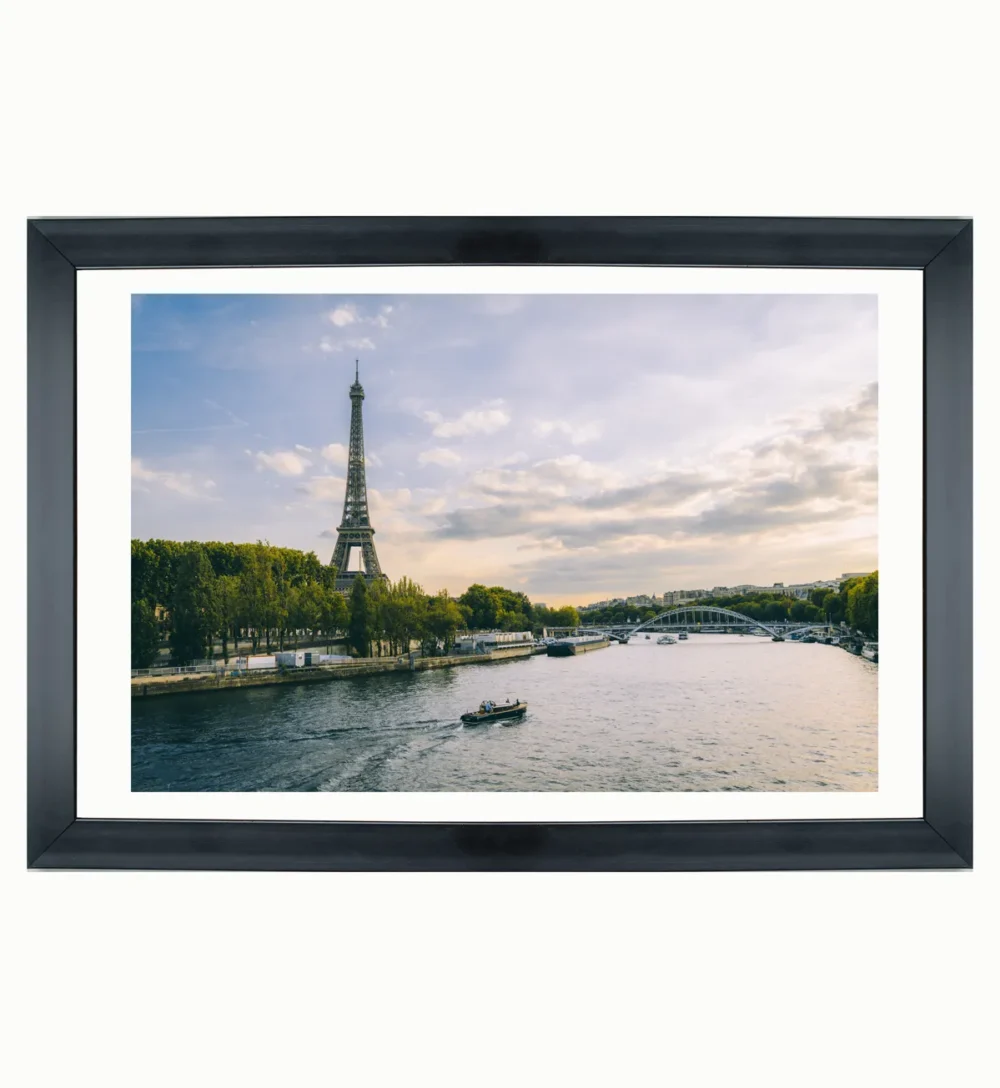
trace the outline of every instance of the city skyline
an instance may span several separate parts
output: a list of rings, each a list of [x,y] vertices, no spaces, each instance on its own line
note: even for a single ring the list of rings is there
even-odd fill
[[[471,582],[506,585],[555,606],[621,597],[625,586],[707,586],[807,582],[817,572],[877,568],[877,317],[875,296],[407,296],[135,296],[133,302],[133,537],[238,541],[264,540],[331,558],[344,495],[354,359],[360,358],[370,507],[383,569],[392,580],[407,574],[431,593],[442,587],[459,594]]]

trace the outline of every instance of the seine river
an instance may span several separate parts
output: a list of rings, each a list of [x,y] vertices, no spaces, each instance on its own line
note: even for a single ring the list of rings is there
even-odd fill
[[[877,666],[837,648],[816,644],[775,643],[761,637],[705,634],[669,646],[656,646],[655,636],[569,658],[534,657],[413,673],[391,673],[339,681],[137,699],[132,702],[132,784],[137,791],[713,791],[877,790]],[[504,699],[508,694],[526,700],[530,707],[522,722],[463,727],[458,716],[485,698]]]

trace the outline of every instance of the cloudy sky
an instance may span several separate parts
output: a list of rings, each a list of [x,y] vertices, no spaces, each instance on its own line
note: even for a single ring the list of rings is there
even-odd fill
[[[461,592],[471,581],[508,585],[552,605],[669,589],[813,580],[877,566],[877,299],[862,295],[200,296],[133,296],[132,443],[132,536],[244,541],[261,539],[331,557],[342,506],[354,364],[360,359],[370,506],[382,568],[392,579],[407,574],[430,591]]]

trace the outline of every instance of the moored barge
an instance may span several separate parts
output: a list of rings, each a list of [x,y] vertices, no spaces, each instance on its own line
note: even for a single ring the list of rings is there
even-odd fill
[[[568,656],[608,647],[610,643],[607,635],[585,635],[581,636],[571,636],[559,639],[548,645],[546,653],[550,656]]]

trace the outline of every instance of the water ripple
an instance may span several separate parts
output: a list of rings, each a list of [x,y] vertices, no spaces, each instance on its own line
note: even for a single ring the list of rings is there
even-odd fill
[[[679,645],[631,644],[564,660],[535,657],[505,664],[365,677],[328,683],[133,700],[132,767],[134,790],[239,791],[406,791],[557,790],[561,791],[876,790],[877,784],[877,667],[832,647],[773,643],[725,636],[694,636]],[[466,729],[458,717],[486,697],[502,698],[511,693],[530,703],[523,721]]]

